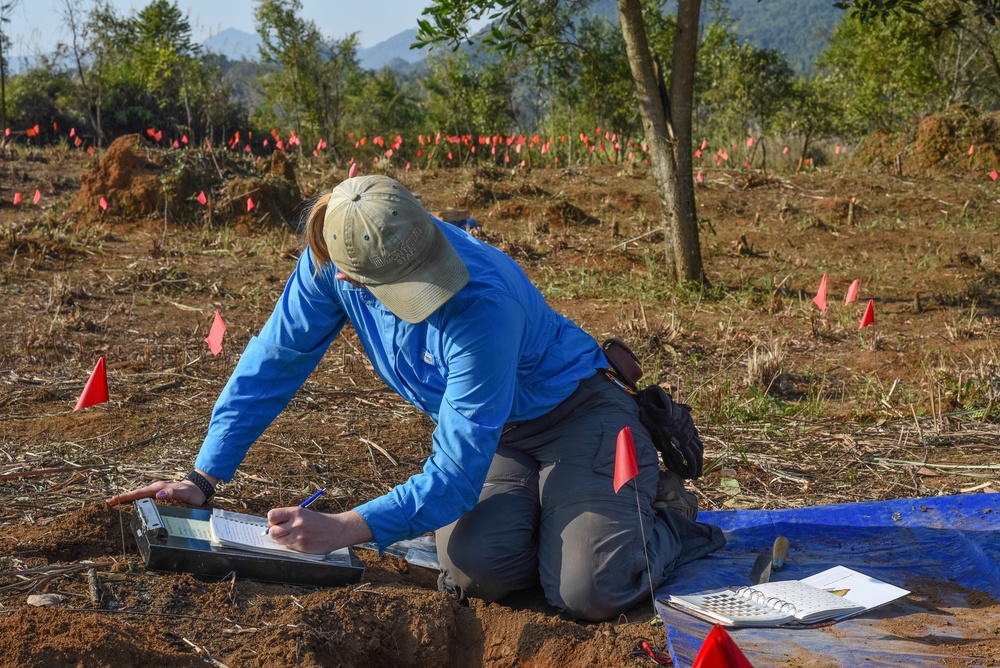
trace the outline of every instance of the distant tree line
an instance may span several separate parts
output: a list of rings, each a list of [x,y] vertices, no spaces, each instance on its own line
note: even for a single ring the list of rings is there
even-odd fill
[[[74,128],[79,141],[100,147],[121,134],[157,129],[173,140],[226,142],[236,131],[263,140],[276,128],[286,136],[292,129],[308,148],[323,141],[335,160],[354,153],[362,137],[468,136],[524,134],[563,138],[551,150],[565,162],[589,155],[578,134],[598,127],[641,142],[642,129],[621,31],[607,19],[578,12],[580,2],[548,15],[560,37],[526,50],[497,54],[435,48],[423,68],[407,73],[366,70],[359,65],[357,35],[336,39],[324,36],[314,22],[302,18],[300,0],[254,0],[254,19],[262,43],[259,62],[231,62],[194,44],[189,20],[171,0],[155,0],[128,17],[106,1],[63,0],[66,39],[53,54],[36,57],[33,67],[11,75],[7,63],[9,48],[0,49],[3,118],[16,136],[37,125],[41,131],[32,141],[66,141],[65,133],[47,133],[47,128]],[[857,15],[847,14],[809,76],[799,76],[782,53],[740,41],[724,10],[700,30],[694,94],[693,135],[723,147],[756,137],[755,164],[767,166],[766,140],[794,141],[804,156],[816,140],[835,136],[846,142],[876,131],[900,132],[915,118],[963,100],[984,111],[1000,107],[1000,38],[995,20],[962,0],[923,0],[921,14],[904,13],[894,20],[863,23]],[[670,79],[670,52],[676,28],[676,16],[663,13],[656,2],[643,3],[650,48],[663,64],[665,80]],[[398,155],[415,156],[421,145],[410,140],[397,148]],[[10,45],[0,20],[0,47]],[[620,154],[632,148],[622,142]]]

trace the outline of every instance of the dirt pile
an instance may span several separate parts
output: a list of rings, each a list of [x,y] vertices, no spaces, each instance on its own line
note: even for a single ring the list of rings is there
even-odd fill
[[[187,149],[180,150],[160,149],[149,146],[139,134],[118,137],[108,148],[104,156],[81,177],[81,189],[70,212],[84,224],[107,219],[134,222],[151,216],[164,217],[172,224],[202,224],[223,218],[241,229],[286,223],[296,218],[294,212],[302,197],[296,178],[294,160],[281,151],[274,152],[269,161],[226,151]]]
[[[186,648],[181,639],[164,633],[146,625],[124,622],[94,613],[60,611],[56,609],[25,607],[15,615],[6,615],[0,618],[0,643],[4,648],[0,668],[31,666],[87,666],[99,668],[129,665],[156,668],[189,667],[195,658]]]
[[[852,159],[867,166],[880,165],[904,173],[916,170],[937,175],[959,175],[972,172],[978,174],[995,168],[1000,170],[1000,112],[982,114],[965,102],[952,106],[939,113],[919,119],[911,130],[902,135],[889,135],[885,133],[874,133],[866,139]]]
[[[94,167],[82,175],[80,191],[73,208],[81,213],[88,220],[100,219],[105,214],[129,217],[145,217],[157,210],[162,202],[162,187],[160,181],[162,168],[139,152],[148,153],[142,146],[143,140],[139,134],[120,136],[112,142],[105,154]],[[102,198],[107,208],[101,206]]]

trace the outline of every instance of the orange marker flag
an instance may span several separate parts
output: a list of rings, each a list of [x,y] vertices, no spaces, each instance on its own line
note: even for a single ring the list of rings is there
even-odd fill
[[[349,169],[348,178],[355,178],[358,174],[358,167],[357,163],[353,163]]]
[[[845,305],[852,303],[856,301],[859,287],[859,279],[855,279],[850,286],[847,292],[845,300]]]
[[[693,663],[691,668],[753,668],[753,666],[721,625],[716,624],[708,634]]]
[[[95,368],[87,382],[83,391],[73,411],[81,410],[90,406],[110,401],[109,400],[109,395],[106,370],[105,357],[101,355]]]
[[[248,212],[252,211],[255,207],[255,205],[252,199],[248,197],[247,202],[247,212]]]
[[[862,329],[874,323],[874,300],[870,299],[860,323],[858,330]]]
[[[106,199],[102,196],[99,201],[99,205],[101,209],[106,211],[108,207],[108,203]]]
[[[208,335],[205,340],[211,351],[213,356],[217,356],[222,350],[222,342],[227,329],[221,316],[220,311],[216,310],[213,324]]]
[[[39,189],[36,189],[33,199],[33,204],[37,205],[40,200],[42,196],[42,195]]]
[[[635,453],[635,446],[630,427],[626,426],[619,433],[617,438],[614,477],[614,489],[616,494],[624,484],[636,476],[638,471]]]
[[[813,300],[820,310],[825,312],[826,308],[827,290],[827,276],[825,273],[821,280],[819,288],[817,293]]]
[[[204,192],[205,191],[201,190],[196,198],[196,201],[198,201],[200,205],[204,206],[207,202],[207,197]]]
[[[13,203],[14,205],[18,205],[21,201],[21,195],[19,192],[15,192],[13,199]]]

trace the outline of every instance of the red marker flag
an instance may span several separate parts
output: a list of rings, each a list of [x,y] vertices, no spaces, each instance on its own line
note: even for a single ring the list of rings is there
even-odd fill
[[[974,144],[972,146],[971,144],[968,150],[968,155],[971,156],[973,155],[975,149]]]
[[[783,154],[785,154],[787,155],[789,151],[789,147],[787,146],[786,145],[783,149]]]
[[[717,624],[712,629],[706,638],[693,663],[691,668],[754,668],[749,661],[722,626]]]
[[[840,156],[842,148],[840,145],[837,145],[835,149],[835,153]]]
[[[699,184],[703,184],[703,174],[701,170],[699,170],[696,175],[696,179]]]
[[[874,300],[871,298],[863,315],[858,330],[862,329],[874,323]]]
[[[108,207],[108,203],[106,199],[102,196],[99,201],[99,205],[101,209],[106,211]]]
[[[13,203],[14,205],[18,205],[21,201],[21,195],[19,192],[15,192],[13,199]]]
[[[859,287],[859,279],[855,279],[850,286],[847,292],[845,301],[845,305],[852,303],[856,301]]]
[[[827,285],[827,275],[824,273],[817,294],[813,299],[814,303],[818,306],[821,311],[826,311]]]
[[[248,212],[252,211],[255,207],[255,205],[252,199],[248,197],[247,204],[247,212]]]
[[[357,163],[353,163],[349,169],[349,173],[348,176],[349,178],[353,178],[357,176],[358,174],[358,167]]]
[[[995,168],[990,173],[989,175],[991,179],[991,180],[996,181],[1000,175]]]
[[[626,426],[619,433],[617,438],[614,477],[614,489],[616,494],[624,484],[636,476],[638,471],[635,453],[635,446],[630,427]]]
[[[33,204],[37,205],[40,200],[42,196],[42,195],[39,189],[36,189],[33,199]]]
[[[81,410],[90,406],[110,401],[109,397],[105,359],[102,355],[99,359],[95,368],[87,382],[83,391],[73,411]]]
[[[213,356],[217,356],[222,350],[222,342],[227,329],[221,316],[220,311],[216,310],[213,324],[208,335],[205,340],[211,351]]]
[[[204,206],[207,202],[207,198],[203,190],[202,191],[201,190],[196,198],[196,199],[200,205]]]

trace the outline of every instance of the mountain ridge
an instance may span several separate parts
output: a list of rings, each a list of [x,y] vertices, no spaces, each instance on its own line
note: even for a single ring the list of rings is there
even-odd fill
[[[730,20],[739,39],[764,48],[772,48],[783,54],[798,74],[811,74],[815,60],[825,49],[833,32],[843,18],[844,12],[834,7],[830,0],[730,0],[724,14]],[[380,69],[387,66],[395,70],[408,70],[425,59],[428,53],[427,47],[417,50],[410,49],[417,35],[417,28],[411,28],[369,47],[358,47],[357,54],[359,62],[365,69]],[[229,27],[201,43],[208,50],[234,60],[258,60],[259,54],[260,36]],[[605,18],[617,25],[618,19],[617,0],[596,0],[588,10],[591,15]],[[665,0],[664,11],[676,11],[676,0]],[[703,12],[702,23],[713,21],[718,17],[710,12]]]

